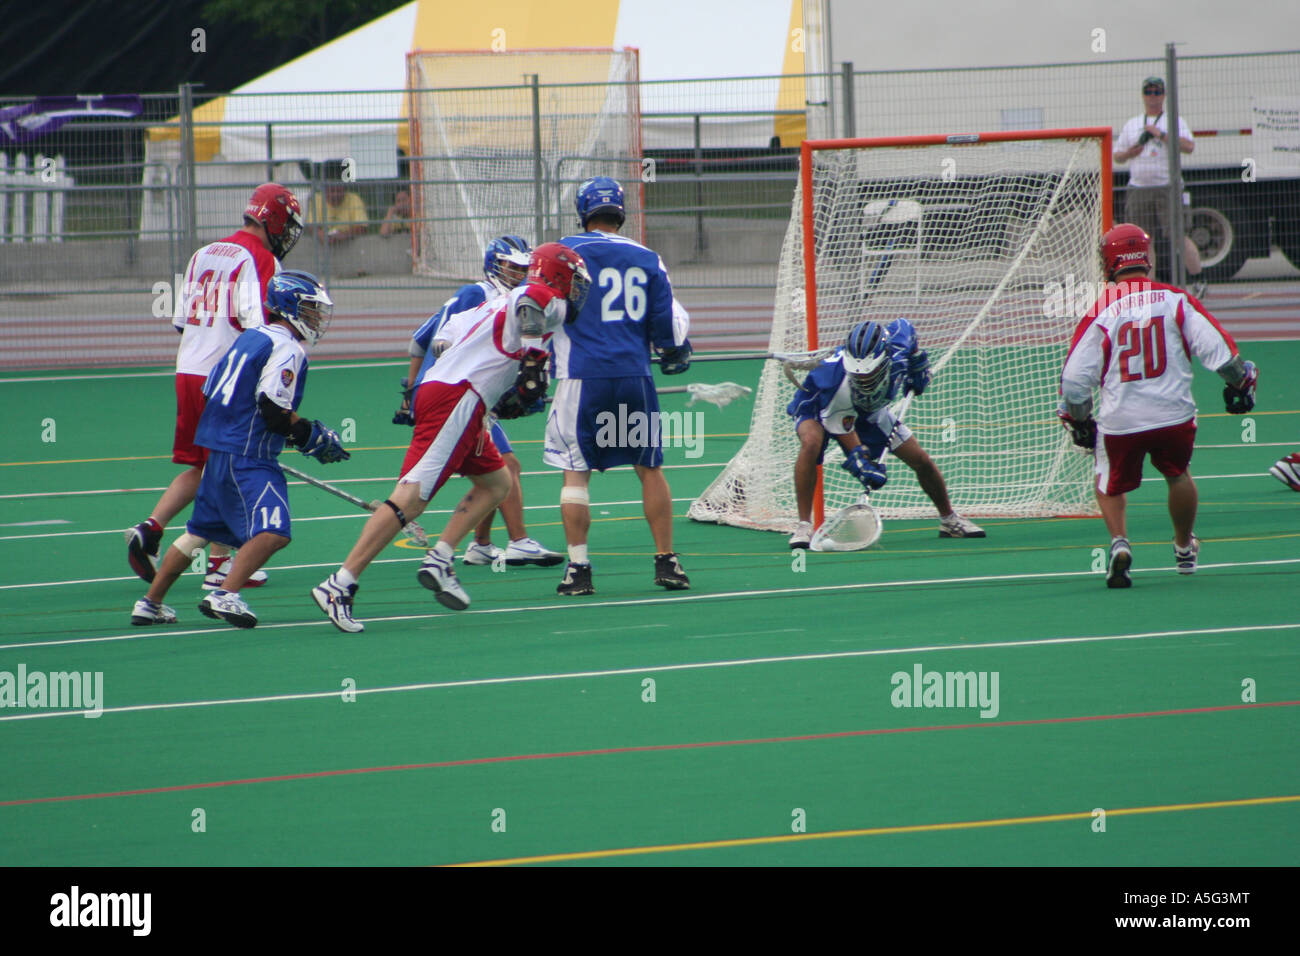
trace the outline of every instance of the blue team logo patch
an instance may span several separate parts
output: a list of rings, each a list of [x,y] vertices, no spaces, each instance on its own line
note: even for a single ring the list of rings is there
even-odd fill
[[[842,427],[846,433],[847,432],[853,429],[856,418],[855,416],[844,416],[842,419]]]
[[[286,388],[290,386],[294,379],[294,374],[292,369],[286,368],[281,371],[281,379],[282,383]]]

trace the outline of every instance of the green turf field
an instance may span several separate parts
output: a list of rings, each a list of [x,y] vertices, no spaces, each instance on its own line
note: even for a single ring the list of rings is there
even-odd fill
[[[365,573],[355,609],[367,632],[345,637],[325,620],[307,594],[349,551],[366,516],[318,490],[292,483],[294,542],[271,561],[269,585],[244,594],[262,619],[255,630],[235,630],[198,614],[198,577],[184,576],[167,598],[181,616],[176,627],[132,628],[129,610],[145,588],[126,566],[122,529],[143,519],[177,468],[170,463],[172,385],[169,375],[8,375],[0,384],[7,411],[0,488],[0,672],[102,672],[102,717],[27,707],[0,710],[0,863],[11,865],[436,864],[491,861],[743,865],[796,864],[1293,865],[1300,840],[1300,611],[1300,497],[1266,475],[1268,465],[1300,444],[1300,342],[1247,344],[1263,371],[1252,442],[1243,441],[1243,420],[1224,415],[1215,376],[1198,374],[1201,569],[1191,578],[1174,573],[1162,482],[1155,474],[1129,499],[1135,587],[1111,592],[1092,566],[1107,537],[1099,519],[986,520],[987,540],[938,540],[936,520],[889,523],[878,548],[856,554],[811,555],[797,572],[783,536],[690,523],[685,509],[743,442],[752,402],[705,410],[703,456],[668,450],[677,542],[693,589],[672,595],[652,586],[653,551],[630,470],[592,479],[594,597],[558,599],[559,569],[462,570],[472,609],[447,612],[414,579],[421,552],[398,541]],[[391,425],[396,365],[313,368],[303,412],[334,424],[355,420],[351,461],[324,467],[291,452],[285,460],[369,500],[390,490],[410,432]],[[541,415],[510,428],[522,464],[529,533],[560,549],[559,477],[541,464]],[[896,707],[894,675],[916,669],[997,676],[997,706]],[[696,363],[686,380],[755,382],[758,363]],[[420,521],[435,534],[465,484],[455,480]],[[665,411],[684,408],[683,396],[664,396]]]

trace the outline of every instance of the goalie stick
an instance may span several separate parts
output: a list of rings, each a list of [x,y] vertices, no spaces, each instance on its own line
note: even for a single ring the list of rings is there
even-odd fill
[[[281,463],[281,467],[285,473],[358,506],[364,510],[371,512],[376,511],[384,502],[377,500],[367,502],[335,486],[300,471],[290,466]],[[429,548],[427,533],[415,522],[410,522],[403,529],[411,538],[416,547]]]
[[[809,543],[809,549],[818,552],[863,550],[874,545],[883,534],[883,523],[870,501],[870,493],[865,491],[857,502],[847,506],[828,517],[816,531]],[[894,413],[900,425],[915,395],[910,390],[899,404]],[[887,442],[881,460],[889,454],[890,449]]]

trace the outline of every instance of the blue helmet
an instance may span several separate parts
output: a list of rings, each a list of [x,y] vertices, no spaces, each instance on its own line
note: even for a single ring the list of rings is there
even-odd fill
[[[531,248],[528,241],[517,235],[504,235],[490,241],[486,247],[484,255],[484,273],[487,278],[499,291],[504,292],[518,285],[526,275],[530,259]],[[513,268],[507,271],[507,266]]]
[[[575,205],[581,227],[585,229],[590,218],[599,213],[613,215],[621,226],[625,220],[624,190],[619,183],[610,177],[598,176],[585,181],[579,186],[575,198]]]
[[[299,271],[283,271],[269,279],[264,307],[268,321],[278,317],[289,323],[309,345],[315,345],[323,335],[331,322],[333,311],[333,303],[323,284],[310,273]]]
[[[849,333],[841,353],[841,360],[849,377],[854,397],[874,408],[883,405],[888,395],[891,382],[891,358],[886,330],[874,321],[867,320],[857,324]]]

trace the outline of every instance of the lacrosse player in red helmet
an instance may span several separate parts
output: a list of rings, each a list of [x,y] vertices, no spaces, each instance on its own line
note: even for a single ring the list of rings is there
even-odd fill
[[[1114,589],[1131,587],[1129,571],[1133,558],[1126,527],[1126,493],[1139,487],[1147,455],[1168,483],[1168,506],[1174,530],[1173,551],[1179,574],[1195,572],[1200,544],[1193,531],[1198,505],[1197,488],[1188,470],[1194,447],[1196,408],[1192,395],[1192,356],[1225,379],[1224,398],[1227,412],[1241,415],[1253,410],[1257,376],[1255,364],[1242,360],[1234,340],[1196,298],[1181,289],[1151,279],[1150,237],[1137,225],[1120,224],[1103,235],[1100,250],[1107,283],[1104,293],[1077,325],[1061,377],[1059,415],[1078,446],[1095,451],[1097,499],[1111,539],[1106,585]],[[1093,390],[1100,391],[1094,419]]]

